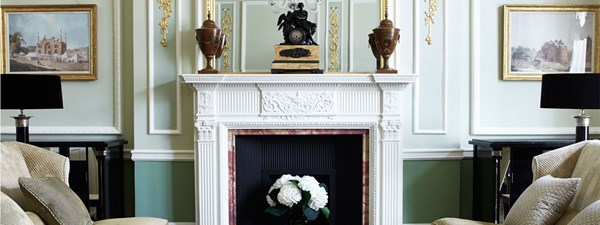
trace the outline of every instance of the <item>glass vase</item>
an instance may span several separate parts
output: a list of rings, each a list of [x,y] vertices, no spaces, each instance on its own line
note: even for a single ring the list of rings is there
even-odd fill
[[[308,223],[309,222],[304,219],[290,219],[289,224],[290,225],[307,225]]]

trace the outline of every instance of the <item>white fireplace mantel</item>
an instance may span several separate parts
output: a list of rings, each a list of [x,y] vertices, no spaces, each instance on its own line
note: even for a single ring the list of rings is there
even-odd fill
[[[395,225],[402,224],[402,177],[403,171],[402,132],[403,90],[418,78],[414,75],[386,74],[184,74],[179,77],[194,90],[196,141],[195,149],[196,223],[203,225],[230,225],[230,202],[228,188],[229,180],[228,131],[235,129],[362,129],[369,130],[369,212],[368,225]]]

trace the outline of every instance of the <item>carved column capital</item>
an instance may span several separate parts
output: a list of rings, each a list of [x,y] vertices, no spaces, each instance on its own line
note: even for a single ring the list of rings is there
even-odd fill
[[[197,119],[195,125],[198,131],[198,140],[201,141],[215,141],[216,133],[216,122],[213,120],[203,120]]]
[[[385,141],[398,141],[401,139],[402,133],[401,134],[402,122],[399,120],[382,120],[381,124],[380,124],[382,131],[383,137],[382,135],[382,140]]]

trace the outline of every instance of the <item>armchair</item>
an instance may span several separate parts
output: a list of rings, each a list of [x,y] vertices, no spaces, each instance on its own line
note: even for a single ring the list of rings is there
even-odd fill
[[[68,179],[70,168],[69,159],[53,152],[28,144],[17,142],[1,142],[0,147],[0,167],[1,207],[0,224],[15,224],[38,225],[70,224],[74,215],[58,215],[63,211],[54,208],[65,207],[69,210],[78,206],[81,212],[77,216],[82,222],[77,224],[93,224],[81,200],[68,188]],[[143,217],[127,218],[111,219],[93,222],[94,225],[135,225],[139,224],[152,225],[167,225],[167,221],[163,219]],[[49,195],[47,199],[40,199],[44,194]],[[32,193],[39,189],[43,190],[39,193]],[[55,181],[45,183],[46,180]],[[25,184],[33,186],[24,187]],[[27,178],[35,178],[40,180],[29,179]],[[57,189],[64,192],[56,192]]]
[[[600,140],[592,140],[577,143],[544,153],[535,157],[532,162],[532,168],[534,184],[543,178],[547,178],[549,175],[555,178],[575,178],[578,183],[578,187],[572,188],[563,191],[574,191],[574,195],[565,203],[566,210],[556,210],[558,207],[556,203],[544,201],[545,206],[529,205],[532,201],[525,201],[531,200],[530,196],[526,196],[528,192],[534,185],[532,184],[519,198],[507,216],[505,224],[546,224],[569,225],[598,224],[600,218]],[[433,222],[432,225],[491,225],[491,223],[455,218],[443,218]],[[545,211],[536,214],[521,209],[525,208],[535,210],[540,209]],[[557,214],[556,219],[538,218],[548,216],[553,213]],[[526,219],[530,222],[521,222],[522,217],[531,217]],[[531,219],[538,219],[548,221],[544,223],[535,220],[531,221]],[[538,195],[541,196],[546,196],[545,192]],[[547,185],[540,187],[548,189]],[[596,223],[588,223],[591,221],[596,221]],[[522,198],[526,200],[518,201]]]

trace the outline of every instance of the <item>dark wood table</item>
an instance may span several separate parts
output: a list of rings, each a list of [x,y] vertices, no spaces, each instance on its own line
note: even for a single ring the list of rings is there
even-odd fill
[[[532,182],[532,176],[531,165],[533,157],[542,153],[545,151],[552,150],[575,143],[575,140],[569,139],[474,139],[468,142],[473,145],[473,219],[478,220],[498,223],[501,217],[500,212],[501,197],[500,188],[503,171],[500,171],[500,163],[503,148],[510,151],[510,162],[508,168],[508,174],[509,178],[507,183],[510,205],[512,205],[520,195]],[[483,176],[492,176],[494,180],[493,188],[489,190],[482,190],[482,180]],[[485,208],[482,208],[482,198],[493,198],[494,204],[491,208],[493,212],[484,212]],[[482,160],[493,160],[493,168],[490,170],[482,167]],[[484,218],[484,214],[493,215],[493,218]],[[494,171],[490,174],[482,174],[488,171]]]
[[[87,152],[90,148],[94,151],[96,159],[98,163],[98,175],[99,197],[98,204],[96,205],[97,211],[96,219],[116,218],[124,216],[124,164],[124,146],[129,141],[122,139],[113,139],[115,140],[67,141],[30,141],[29,144],[41,147],[58,147],[60,154],[70,158],[70,148],[78,147],[86,149],[86,161],[80,162],[71,160],[71,168],[69,178],[69,184],[74,191],[82,200],[88,208],[91,204],[89,197],[89,189],[87,159]]]

